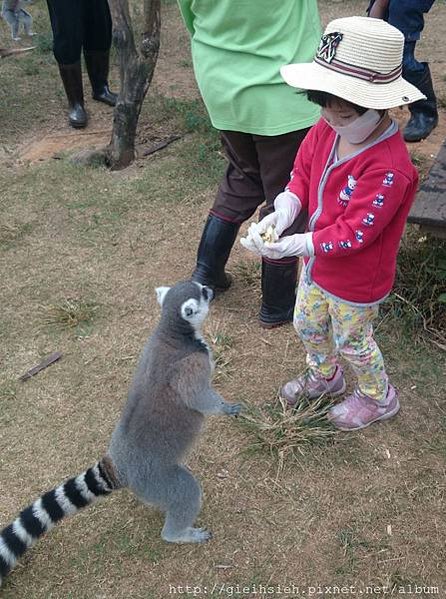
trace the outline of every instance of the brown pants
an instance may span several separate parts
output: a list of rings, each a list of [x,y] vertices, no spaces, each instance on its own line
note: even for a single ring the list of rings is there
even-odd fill
[[[261,204],[266,203],[260,210],[260,218],[263,218],[274,210],[273,202],[277,195],[284,190],[289,181],[297,151],[309,129],[305,129],[275,136],[267,136],[250,134],[231,131],[221,131],[221,137],[229,162],[225,175],[219,187],[211,213],[225,220],[236,223],[241,223],[250,218]],[[291,227],[283,235],[304,232],[308,215],[304,214],[298,217]]]

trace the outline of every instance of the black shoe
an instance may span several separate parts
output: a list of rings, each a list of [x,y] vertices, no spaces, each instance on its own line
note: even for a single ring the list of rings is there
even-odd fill
[[[403,132],[404,140],[408,142],[417,142],[427,137],[438,124],[438,114],[437,103],[429,67],[428,63],[422,63],[424,68],[422,71],[409,71],[404,73],[404,77],[415,86],[426,96],[426,100],[420,100],[410,105],[409,108],[411,115],[410,119]]]
[[[92,96],[95,100],[106,104],[110,106],[115,106],[117,101],[117,94],[110,91],[108,83],[109,67],[109,51],[84,51],[84,56],[87,69],[92,88]]]
[[[59,64],[59,70],[69,104],[69,125],[75,128],[83,128],[87,125],[88,117],[84,107],[84,102],[82,76],[81,66],[80,62],[69,65],[65,65]]]
[[[211,287],[215,290],[223,291],[228,289],[232,282],[232,278],[225,271],[225,266],[230,254],[230,252],[236,239],[240,224],[226,221],[213,215],[209,215],[204,228],[197,253],[197,262],[196,267],[191,277],[192,280]]]
[[[101,91],[93,92],[92,96],[94,100],[101,102],[113,107],[117,104],[117,95],[109,90],[108,86],[104,86]]]
[[[413,111],[410,118],[404,130],[403,135],[405,141],[410,142],[417,142],[422,140],[429,136],[432,131],[438,124],[438,116],[430,116],[422,112],[417,112]]]
[[[85,128],[88,122],[88,117],[86,112],[84,108],[81,104],[75,104],[69,112],[68,118],[70,126],[74,128]]]
[[[264,328],[274,328],[293,321],[293,317],[296,298],[297,272],[298,259],[274,262],[268,262],[262,259],[262,274],[261,278],[262,294],[262,303],[259,316],[260,325]]]

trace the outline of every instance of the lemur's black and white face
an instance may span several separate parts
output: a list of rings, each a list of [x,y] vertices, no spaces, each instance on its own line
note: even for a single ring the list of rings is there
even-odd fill
[[[209,309],[209,305],[214,295],[212,289],[197,282],[188,281],[180,283],[171,288],[167,287],[160,287],[156,289],[158,301],[163,308],[163,312],[171,318],[180,318],[190,324],[194,330],[199,330],[207,316]]]
[[[195,330],[200,329],[209,312],[209,304],[213,296],[213,292],[210,287],[204,286],[199,283],[195,283],[198,287],[200,291],[200,295],[199,298],[191,298],[186,300],[181,306],[180,311],[182,318],[191,324]]]

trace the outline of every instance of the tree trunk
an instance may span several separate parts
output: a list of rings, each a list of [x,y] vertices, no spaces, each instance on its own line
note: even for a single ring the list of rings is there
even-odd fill
[[[113,22],[113,41],[119,55],[121,86],[117,103],[114,112],[114,118],[111,142],[107,149],[107,161],[113,170],[123,169],[132,163],[135,157],[135,145],[136,131],[142,105],[152,79],[158,55],[160,40],[160,0],[143,0],[144,6],[143,29],[140,46],[138,52],[135,42],[135,37],[131,19],[128,0],[109,0],[109,4]]]

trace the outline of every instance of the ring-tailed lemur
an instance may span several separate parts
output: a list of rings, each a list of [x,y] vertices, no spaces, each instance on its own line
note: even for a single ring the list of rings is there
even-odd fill
[[[144,347],[122,415],[113,433],[107,453],[94,466],[43,495],[19,514],[17,518],[0,533],[0,582],[15,565],[20,556],[60,520],[119,488],[128,487],[145,503],[160,507],[166,515],[161,535],[165,541],[180,543],[201,543],[210,539],[211,533],[201,528],[192,527],[201,508],[201,489],[190,470],[183,465],[186,453],[200,432],[205,415],[216,414],[237,415],[241,408],[240,404],[228,404],[211,387],[213,364],[210,350],[201,337],[201,326],[207,315],[213,293],[211,289],[198,283],[187,281],[170,288],[162,287],[156,290],[162,313],[158,326]]]

